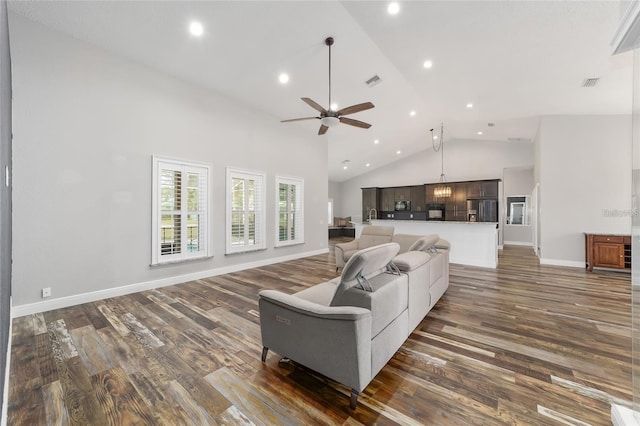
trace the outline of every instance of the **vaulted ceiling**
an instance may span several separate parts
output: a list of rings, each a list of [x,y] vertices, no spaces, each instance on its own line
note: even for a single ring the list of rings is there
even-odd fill
[[[555,114],[627,114],[631,113],[632,53],[612,56],[610,43],[622,11],[617,1],[404,1],[397,15],[387,13],[388,2],[376,1],[54,1],[9,1],[11,11],[145,65],[218,92],[270,114],[274,120],[312,116],[316,112],[299,99],[307,96],[328,108],[328,52],[323,40],[328,36],[336,38],[332,53],[332,100],[342,107],[371,100],[376,108],[349,116],[373,124],[368,130],[342,125],[332,128],[323,136],[315,136],[320,124],[315,120],[281,124],[300,127],[329,148],[329,179],[340,182],[431,147],[430,130],[444,122],[446,143],[459,139],[501,141],[505,143],[529,143],[535,136],[539,116]],[[187,34],[191,20],[201,21],[205,33],[198,39]],[[382,80],[371,88],[364,83],[376,74]],[[283,72],[291,76],[288,84],[280,84],[277,77]],[[587,78],[600,79],[594,87],[581,87]],[[430,70],[423,66],[425,60],[433,61]],[[350,160],[346,171],[343,167],[343,160]]]

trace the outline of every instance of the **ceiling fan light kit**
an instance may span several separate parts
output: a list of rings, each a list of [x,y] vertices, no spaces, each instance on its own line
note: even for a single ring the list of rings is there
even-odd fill
[[[343,116],[374,108],[374,106],[371,102],[367,102],[346,107],[336,111],[330,110],[331,102],[331,46],[335,43],[332,37],[325,38],[325,43],[329,48],[329,97],[328,108],[326,109],[316,102],[309,98],[300,98],[307,104],[320,113],[318,117],[308,117],[283,120],[280,122],[289,122],[318,119],[322,122],[317,135],[322,135],[326,133],[329,127],[333,127],[341,123],[361,128],[367,129],[371,127],[371,124]]]

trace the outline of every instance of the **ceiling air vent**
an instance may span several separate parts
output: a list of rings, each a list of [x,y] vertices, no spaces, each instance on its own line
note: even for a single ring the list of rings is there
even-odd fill
[[[596,86],[600,78],[588,78],[586,79],[585,79],[582,85],[582,87],[592,87]]]
[[[515,143],[518,142],[531,142],[531,139],[529,138],[514,137],[510,137],[506,139],[508,140],[506,141]]]
[[[495,125],[494,123],[490,122],[486,124],[489,126],[487,127],[494,127]]]
[[[374,76],[367,80],[365,83],[368,87],[372,87],[376,85],[382,81],[381,79],[378,75],[374,75]]]

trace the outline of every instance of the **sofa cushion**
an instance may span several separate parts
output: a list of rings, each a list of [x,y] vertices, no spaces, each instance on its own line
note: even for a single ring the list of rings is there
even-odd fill
[[[358,251],[352,256],[344,267],[340,278],[340,282],[337,287],[331,304],[333,307],[333,300],[349,288],[358,284],[358,277],[362,277],[369,278],[381,273],[389,262],[397,255],[399,248],[398,244],[394,243],[387,243]]]
[[[352,225],[350,224],[351,220],[351,216],[347,217],[343,217],[345,218],[339,217],[334,217],[334,222],[333,226],[336,227],[346,227]]]
[[[425,251],[435,246],[440,239],[437,234],[430,235],[424,236],[415,241],[408,251]]]
[[[393,234],[392,242],[398,243],[400,246],[400,253],[404,253],[410,250],[409,249],[420,237],[419,235],[409,234]]]
[[[377,226],[365,226],[362,230],[358,242],[359,249],[362,249],[391,242],[393,237],[394,229],[393,227]]]
[[[398,255],[393,259],[393,263],[397,266],[400,271],[405,272],[411,271],[420,267],[430,261],[431,257],[428,253],[420,251],[409,251]]]
[[[325,306],[329,306],[339,282],[333,280],[327,282],[321,283],[295,293],[295,296],[310,302],[316,303]]]

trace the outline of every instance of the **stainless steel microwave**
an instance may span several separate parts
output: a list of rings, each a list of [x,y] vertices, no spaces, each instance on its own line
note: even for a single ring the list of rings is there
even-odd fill
[[[395,211],[410,211],[411,209],[411,202],[409,201],[395,201]]]

